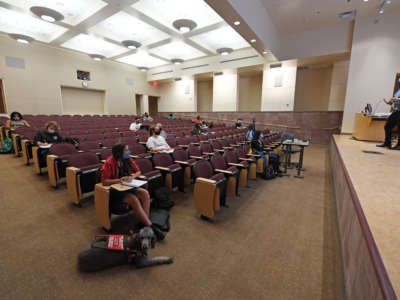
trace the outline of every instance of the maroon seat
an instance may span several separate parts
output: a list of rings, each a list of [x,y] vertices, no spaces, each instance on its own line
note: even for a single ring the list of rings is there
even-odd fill
[[[66,177],[66,169],[68,162],[69,157],[73,154],[77,152],[77,150],[72,144],[66,143],[54,144],[50,149],[49,154],[46,159],[47,163],[48,175],[50,184],[54,187],[57,187],[58,183],[60,179]]]
[[[85,141],[102,141],[103,139],[103,134],[89,134],[85,137]]]
[[[179,146],[186,149],[190,145],[191,141],[191,139],[186,137],[182,137],[178,139],[177,142]]]
[[[132,157],[137,158],[141,157],[142,158],[151,158],[152,156],[152,154],[147,152],[146,148],[144,145],[140,144],[132,144],[134,145],[129,145],[129,148],[131,152]]]
[[[182,149],[175,149],[173,153],[174,162],[177,163],[183,168],[185,177],[185,184],[188,184],[187,185],[191,183],[193,178],[193,170],[192,172],[193,167],[196,163],[196,159],[190,159],[188,156],[188,152]]]
[[[188,154],[190,158],[198,160],[207,159],[209,158],[209,156],[201,153],[200,147],[192,144],[188,146]]]
[[[177,186],[180,191],[184,192],[184,173],[182,167],[178,164],[174,162],[170,154],[162,153],[155,153],[153,157],[153,161],[156,169],[160,170],[164,177],[164,181],[166,186],[171,190]]]
[[[201,145],[201,149],[203,156],[204,154],[206,155],[211,156],[215,155],[214,149],[211,143],[202,143]]]
[[[214,169],[215,172],[219,172],[225,174],[225,176],[227,176],[229,183],[228,181],[228,193],[231,197],[233,193],[229,193],[230,189],[229,182],[232,182],[231,185],[234,187],[235,191],[235,195],[238,195],[239,179],[239,171],[236,166],[228,166],[228,165],[223,157],[218,153],[216,153],[211,159],[211,164]],[[236,180],[229,180],[231,179],[235,178],[234,179]]]
[[[218,140],[214,140],[210,142],[212,143],[211,144],[215,152],[216,151],[220,153],[224,153],[225,150],[224,149]]]
[[[105,139],[104,141],[103,139],[101,143],[103,147],[111,148],[120,141],[118,140],[120,139]]]
[[[79,144],[79,149],[83,151],[90,151],[99,152],[100,150],[100,146],[98,142],[92,141],[86,141]]]
[[[158,170],[154,169],[153,165],[150,159],[148,158],[134,158],[135,162],[138,166],[140,170],[142,175],[141,174],[140,179],[146,180],[148,183],[148,188],[147,188],[151,196],[155,196],[154,195],[155,190],[156,190],[162,186],[163,182],[163,178],[161,172]]]
[[[103,161],[105,161],[108,157],[112,155],[112,149],[110,148],[105,148],[101,150],[100,159]]]

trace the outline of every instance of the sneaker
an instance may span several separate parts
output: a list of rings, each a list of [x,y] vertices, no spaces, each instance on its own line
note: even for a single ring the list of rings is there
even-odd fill
[[[160,241],[164,240],[166,235],[165,232],[164,232],[156,226],[155,225],[151,225],[151,229],[152,228],[154,233],[156,236],[158,241]]]
[[[390,148],[390,145],[385,144],[387,143],[381,143],[383,144],[378,144],[375,146],[380,147],[386,147]]]
[[[394,147],[390,149],[394,150],[400,150],[400,144]]]

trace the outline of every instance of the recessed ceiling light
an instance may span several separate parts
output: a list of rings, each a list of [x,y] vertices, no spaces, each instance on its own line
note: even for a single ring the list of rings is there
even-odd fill
[[[145,67],[138,67],[138,68],[141,72],[145,72],[149,70],[149,68]]]
[[[171,59],[171,62],[176,65],[179,65],[183,63],[185,61],[182,59]]]
[[[363,0],[363,2],[368,2],[368,0]]]
[[[14,39],[18,42],[20,43],[27,44],[33,41],[34,41],[34,39],[28,36],[20,34],[9,34],[10,37]]]
[[[46,21],[51,22],[55,22],[55,18],[47,15],[42,15],[41,18]]]
[[[263,54],[267,54],[268,53],[265,49],[263,52]]]
[[[239,21],[235,21],[234,24],[236,26],[238,26],[242,23]]]
[[[253,39],[249,42],[254,43],[256,42],[256,39]]]
[[[172,24],[174,28],[175,28],[182,33],[186,33],[192,30],[197,27],[197,25],[194,21],[187,19],[179,19],[175,21]]]
[[[64,16],[60,13],[57,11],[46,7],[38,6],[32,6],[30,9],[35,15],[46,21],[51,22],[60,21],[64,19]]]
[[[97,54],[91,54],[89,55],[93,60],[98,61],[100,61],[105,58],[105,56]]]
[[[233,52],[233,49],[231,48],[219,48],[221,49],[217,49],[217,53],[218,53],[224,56],[228,55]]]
[[[130,49],[134,49],[133,50],[138,48],[141,47],[141,43],[131,40],[125,40],[121,42],[123,43],[122,44],[126,47]]]

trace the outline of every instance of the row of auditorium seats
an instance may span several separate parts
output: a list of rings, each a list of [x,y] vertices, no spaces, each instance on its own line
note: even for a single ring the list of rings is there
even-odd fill
[[[84,127],[82,122],[76,123],[78,127],[71,127],[68,133],[69,137],[78,136],[79,147],[66,143],[53,145],[44,156],[40,154],[41,149],[32,145],[35,128],[25,128],[17,129],[12,135],[15,145],[17,156],[21,150],[26,164],[33,158],[36,172],[41,175],[43,168],[47,167],[50,184],[55,188],[65,177],[70,198],[75,205],[80,206],[80,200],[88,194],[95,190],[95,199],[96,213],[100,224],[107,230],[111,230],[110,215],[107,197],[110,187],[104,187],[99,181],[99,175],[102,164],[107,157],[111,155],[111,147],[119,141],[128,144],[133,158],[142,171],[141,179],[146,180],[149,192],[152,196],[155,190],[163,184],[171,190],[177,189],[184,191],[184,186],[194,183],[194,190],[195,208],[200,215],[207,218],[213,218],[215,211],[220,210],[220,204],[224,205],[226,196],[235,197],[238,192],[238,188],[247,186],[247,179],[256,179],[256,174],[263,171],[263,161],[259,155],[249,154],[249,145],[245,138],[246,129],[236,129],[219,125],[214,127],[212,134],[197,136],[187,136],[192,126],[191,121],[175,120],[169,120],[165,118],[156,118],[150,125],[161,122],[164,130],[168,133],[167,143],[176,150],[171,154],[161,153],[150,153],[144,145],[148,137],[147,131],[141,130],[135,133],[126,130],[132,118],[115,122],[112,127],[92,128],[94,124]],[[271,151],[278,146],[279,134],[271,134],[266,129],[264,142],[266,146],[266,151]],[[43,117],[40,122],[47,122]]]

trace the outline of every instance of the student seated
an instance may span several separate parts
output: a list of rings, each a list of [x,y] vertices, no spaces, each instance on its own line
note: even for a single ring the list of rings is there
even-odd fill
[[[149,137],[146,144],[147,148],[152,152],[157,152],[168,151],[172,150],[164,138],[160,135],[161,131],[152,126],[149,130]]]
[[[160,132],[160,136],[162,136],[165,140],[167,137],[167,133],[162,129],[162,125],[161,123],[157,123],[155,128],[156,132],[158,129]]]
[[[177,119],[176,118],[176,116],[171,113],[168,117],[168,119],[173,120]]]
[[[120,143],[113,146],[112,151],[112,155],[108,157],[101,170],[101,181],[103,185],[108,186],[124,182],[128,182],[140,176],[141,172],[139,168],[130,156],[128,145]],[[110,189],[110,211],[127,211],[131,208],[144,226],[151,226],[158,239],[163,240],[165,236],[163,232],[153,225],[149,217],[150,211],[150,196],[147,190],[140,188],[122,192],[114,189]]]
[[[242,119],[240,118],[238,118],[236,123],[235,124],[235,128],[238,129],[243,128]]]
[[[14,129],[24,127],[30,127],[30,125],[27,121],[23,120],[23,117],[21,113],[17,112],[12,112],[10,116],[10,119],[6,121],[5,126],[8,129]]]
[[[200,124],[201,123],[201,119],[200,116],[198,116],[192,121],[195,123],[199,123]]]
[[[149,116],[149,115],[146,111],[143,116],[143,121],[153,121],[153,118]]]
[[[47,146],[50,144],[62,143],[64,141],[62,137],[58,134],[60,129],[56,121],[51,121],[45,124],[45,130],[41,131],[38,131],[34,138],[34,145],[41,146]]]
[[[195,123],[191,132],[192,136],[198,136],[202,134],[202,131],[199,123]]]
[[[260,155],[263,160],[265,168],[267,160],[264,153],[264,145],[262,141],[263,136],[262,136],[261,132],[257,130],[257,131],[254,132],[251,142],[251,148],[253,153]]]
[[[141,125],[140,118],[136,118],[134,122],[130,124],[129,130],[134,131],[138,131],[140,128],[142,124]]]

